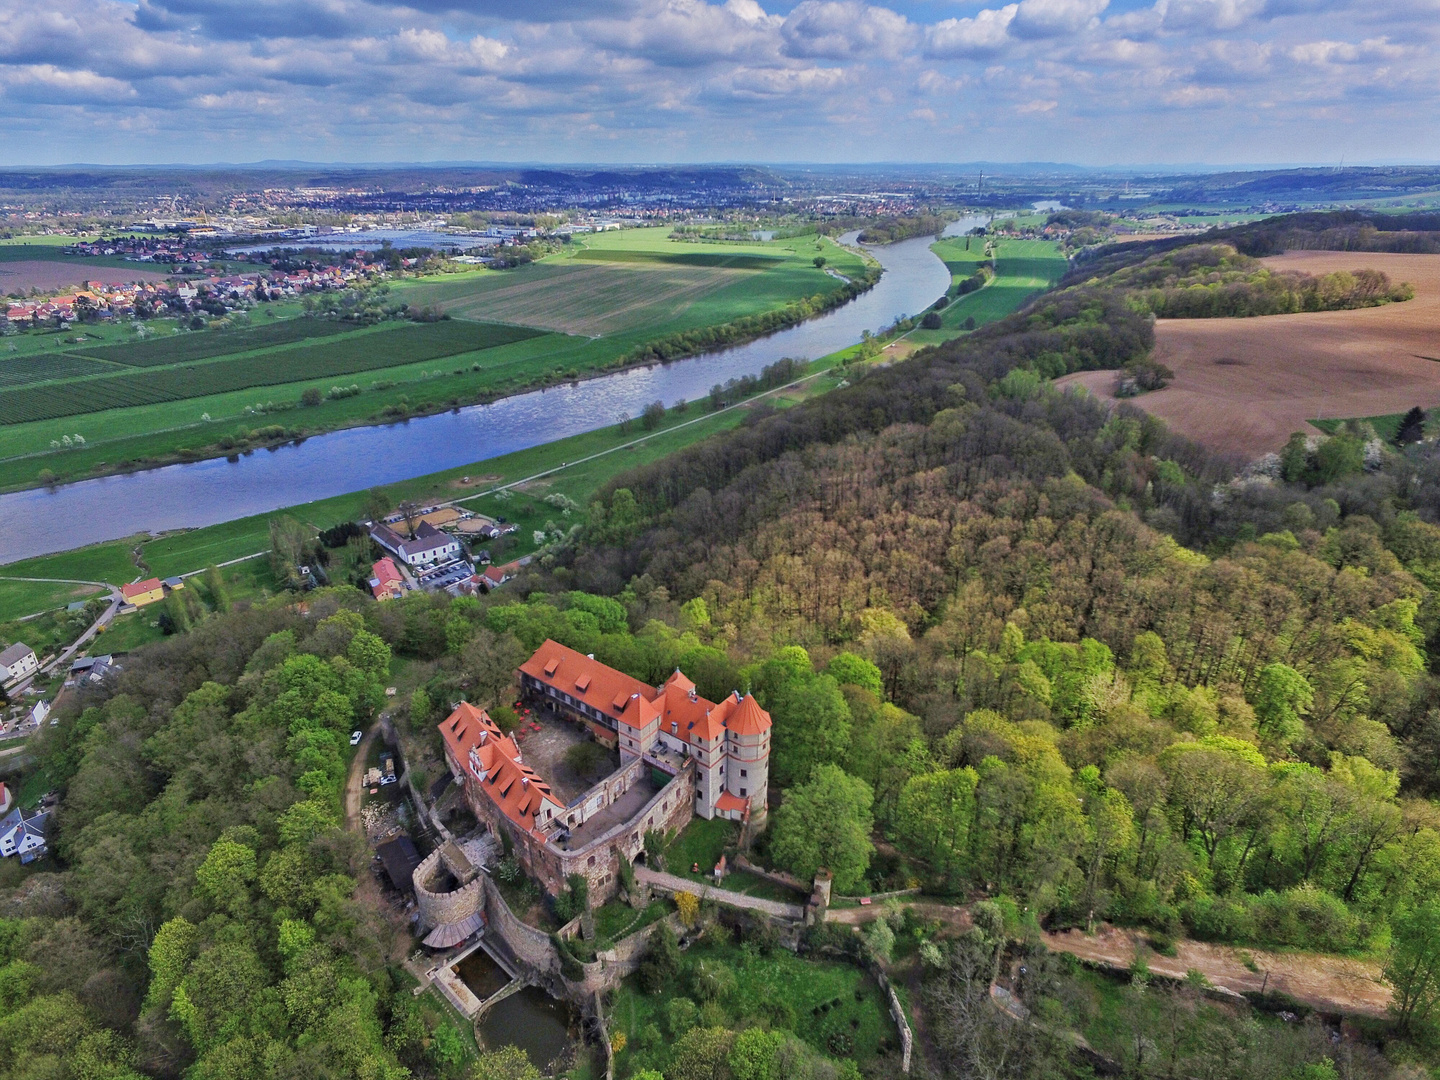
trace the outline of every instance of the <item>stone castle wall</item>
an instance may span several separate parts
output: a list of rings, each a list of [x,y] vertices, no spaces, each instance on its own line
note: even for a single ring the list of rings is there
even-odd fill
[[[438,872],[441,868],[441,852],[438,848],[416,867],[413,876],[413,886],[420,918],[422,933],[441,925],[460,922],[482,910],[484,903],[483,884],[484,875],[453,891],[437,891],[433,889]]]

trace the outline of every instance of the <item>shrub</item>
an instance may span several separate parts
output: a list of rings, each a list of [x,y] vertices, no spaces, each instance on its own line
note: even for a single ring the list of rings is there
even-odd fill
[[[300,405],[307,407],[314,407],[320,405],[323,399],[322,393],[318,388],[310,387],[303,391],[300,398]]]
[[[699,908],[699,900],[696,895],[687,891],[679,891],[674,897],[677,909],[683,924],[688,928],[694,928]]]
[[[1249,912],[1244,904],[1228,898],[1207,895],[1197,897],[1184,907],[1182,915],[1196,937],[1207,940],[1232,941],[1250,940],[1253,936],[1253,926]]]
[[[672,1039],[678,1039],[695,1026],[698,1021],[698,1008],[693,1000],[686,997],[676,997],[666,1004],[666,1023]]]
[[[1266,892],[1250,902],[1254,938],[1261,942],[1301,947],[1313,947],[1315,942],[1324,942],[1330,948],[1349,948],[1355,946],[1359,927],[1358,920],[1341,900],[1322,889],[1311,886],[1302,886],[1282,893]]]
[[[943,324],[943,320],[939,313],[935,311],[931,311],[925,315],[921,321],[921,328],[929,330],[937,330],[941,328]]]
[[[661,922],[650,936],[647,952],[639,968],[640,982],[646,990],[653,993],[664,989],[674,978],[680,967],[680,952],[674,932],[666,922]],[[676,1034],[673,1023],[671,1027],[672,1036]]]
[[[883,919],[877,919],[867,927],[864,935],[866,943],[871,952],[880,960],[888,963],[895,943],[895,936],[888,923]]]
[[[723,1000],[734,992],[737,980],[734,971],[727,965],[720,961],[708,959],[697,962],[691,976],[692,989],[696,998],[704,1002]]]

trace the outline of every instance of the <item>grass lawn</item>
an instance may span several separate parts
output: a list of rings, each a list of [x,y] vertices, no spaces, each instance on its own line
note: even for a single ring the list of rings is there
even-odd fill
[[[735,871],[726,876],[720,887],[725,890],[759,898],[792,904],[803,905],[808,897],[793,889],[747,871]]]
[[[46,764],[40,764],[26,774],[16,790],[14,796],[16,805],[27,810],[37,807],[42,796],[55,787],[55,783]]]
[[[37,582],[0,582],[0,623],[6,622],[67,605],[72,602],[87,599],[101,591],[95,586]]]
[[[639,911],[621,902],[613,900],[594,910],[596,938],[612,943],[640,930],[665,916],[673,909],[668,901],[655,900]]]
[[[1345,424],[1353,421],[1360,422],[1368,422],[1374,429],[1377,435],[1393,447],[1393,441],[1406,412],[1375,416],[1340,419],[1309,420],[1312,425],[1333,436]],[[1440,410],[1428,410],[1426,421],[1426,435],[1433,438],[1436,433],[1437,421],[1440,417]]]
[[[898,1034],[885,1008],[877,984],[858,967],[841,962],[807,960],[780,949],[768,956],[750,955],[731,942],[723,930],[714,930],[684,954],[681,973],[665,991],[654,995],[644,992],[636,979],[627,980],[616,993],[610,1028],[626,1032],[628,1046],[617,1059],[617,1076],[624,1078],[647,1068],[662,1070],[670,1064],[670,1049],[683,1032],[672,1027],[667,1007],[676,998],[688,996],[695,1001],[692,976],[699,962],[727,967],[735,974],[735,990],[707,1008],[701,1023],[716,1022],[739,1028],[761,1023],[790,1030],[818,1051],[832,1057],[852,1057],[863,1064],[898,1046]],[[725,940],[708,940],[717,934]]]
[[[129,652],[161,639],[165,636],[156,624],[159,618],[161,605],[157,604],[117,618],[98,636],[90,650],[92,653],[107,652]]]
[[[963,323],[972,316],[978,326],[995,321],[1016,311],[1034,294],[1052,286],[1065,272],[1068,262],[1055,242],[999,239],[996,277],[982,289],[958,298],[942,311],[942,328],[938,330],[915,330],[906,339],[921,345],[937,344],[963,333]],[[982,238],[955,237],[937,242],[931,247],[951,271],[953,284],[971,276],[984,258],[984,242]],[[967,238],[971,244],[970,250],[964,249]]]
[[[733,847],[739,839],[739,827],[735,822],[720,818],[708,820],[696,817],[674,837],[664,852],[666,872],[713,884],[713,869],[727,846]],[[692,872],[691,867],[698,864],[699,872]]]

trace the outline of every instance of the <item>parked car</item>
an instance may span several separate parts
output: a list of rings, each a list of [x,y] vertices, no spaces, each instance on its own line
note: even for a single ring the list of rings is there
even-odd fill
[[[398,779],[393,773],[382,776],[379,782],[380,786],[384,786],[396,783]]]
[[[359,744],[363,737],[363,731],[359,730],[354,730],[350,738],[350,745],[355,746]]]

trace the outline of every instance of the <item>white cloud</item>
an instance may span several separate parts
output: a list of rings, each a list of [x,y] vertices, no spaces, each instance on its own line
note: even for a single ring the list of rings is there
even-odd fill
[[[1109,0],[1021,0],[1010,28],[1011,33],[1024,38],[1044,39],[1073,34],[1098,25],[1098,17],[1108,6]]]
[[[1146,157],[1193,160],[1218,147],[1225,157],[1305,158],[1308,147],[1343,140],[1359,155],[1440,157],[1440,130],[1412,121],[1440,110],[1440,0],[1147,0],[1139,10],[1113,14],[1104,0],[1021,0],[949,7],[930,0],[407,0],[55,0],[0,5],[0,99],[10,124],[6,161],[280,157],[376,159],[512,155],[518,158],[666,157],[906,158],[943,122],[991,133],[987,156],[1133,160],[1135,131],[1149,132]],[[1089,118],[1085,124],[1053,124],[1061,112]],[[1166,122],[1178,110],[1193,110],[1181,126]]]
[[[51,104],[68,104],[87,103],[107,105],[129,102],[137,97],[136,89],[128,83],[87,70],[65,70],[49,64],[36,64],[6,68],[3,72],[5,96],[12,100]]]
[[[898,59],[917,42],[919,34],[904,16],[886,8],[869,6],[856,0],[803,0],[784,21],[781,31],[789,55],[808,58],[845,59],[857,58]]]
[[[943,20],[927,29],[925,52],[927,56],[938,59],[965,59],[990,56],[1002,50],[1009,40],[1009,28],[1019,8],[1019,4],[1011,4],[999,9],[984,9],[973,17]]]

